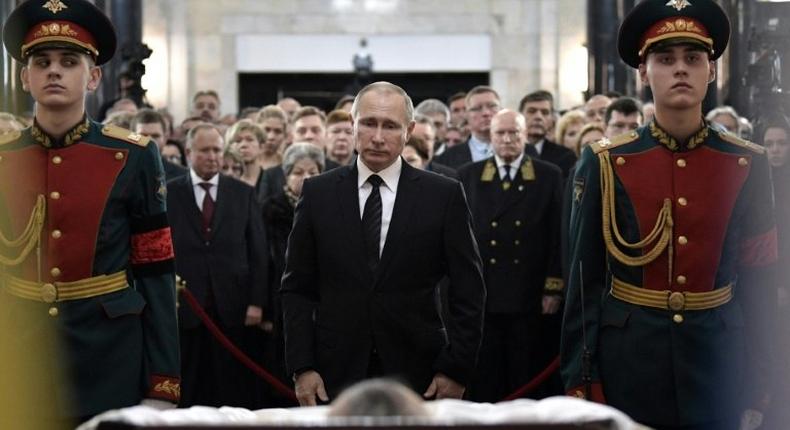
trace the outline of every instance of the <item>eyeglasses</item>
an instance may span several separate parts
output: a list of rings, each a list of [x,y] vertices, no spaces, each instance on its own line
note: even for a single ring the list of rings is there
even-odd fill
[[[485,104],[468,108],[468,111],[477,113],[482,111],[485,110],[492,112],[498,112],[501,108],[499,104],[495,103],[487,103],[489,104]]]

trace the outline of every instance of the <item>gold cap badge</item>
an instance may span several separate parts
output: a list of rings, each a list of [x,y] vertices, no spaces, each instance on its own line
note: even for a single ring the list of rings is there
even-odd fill
[[[54,14],[56,14],[61,11],[68,8],[61,0],[48,0],[43,6],[43,8],[47,9],[53,13]]]
[[[671,0],[666,3],[666,6],[669,6],[674,8],[679,11],[680,11],[686,7],[691,6],[691,3],[687,0]]]

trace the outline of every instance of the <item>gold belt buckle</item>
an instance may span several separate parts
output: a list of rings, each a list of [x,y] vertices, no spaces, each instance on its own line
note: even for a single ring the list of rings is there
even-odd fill
[[[686,298],[683,292],[673,292],[667,297],[667,302],[669,309],[676,312],[685,309],[685,304]]]
[[[42,299],[45,303],[54,303],[57,299],[58,294],[57,289],[52,283],[46,283],[41,286],[40,290],[40,294]]]

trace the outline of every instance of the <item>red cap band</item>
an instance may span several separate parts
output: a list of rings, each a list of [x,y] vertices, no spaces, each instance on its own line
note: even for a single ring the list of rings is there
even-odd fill
[[[652,25],[645,33],[642,37],[640,43],[641,48],[639,52],[640,57],[644,56],[648,48],[652,45],[660,41],[675,38],[685,38],[698,40],[708,47],[712,49],[713,41],[707,29],[698,21],[694,19],[686,17],[670,17],[661,20]]]
[[[98,56],[98,51],[95,37],[82,27],[72,22],[71,21],[44,21],[30,29],[24,39],[21,51],[23,58],[30,49],[42,43],[53,42],[61,42],[75,45],[90,52],[93,56]]]

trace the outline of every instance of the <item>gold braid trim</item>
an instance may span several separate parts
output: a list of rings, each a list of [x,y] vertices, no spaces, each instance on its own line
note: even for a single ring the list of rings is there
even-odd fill
[[[0,255],[0,264],[7,266],[15,266],[24,261],[39,241],[46,213],[46,200],[43,195],[39,195],[35,206],[32,211],[27,224],[23,232],[15,239],[8,239],[0,230],[0,243],[7,248],[17,248],[22,247],[17,256],[11,257],[4,255]]]
[[[612,256],[620,262],[628,266],[642,267],[648,264],[660,256],[665,249],[669,248],[669,278],[671,283],[673,252],[671,240],[673,232],[672,203],[670,199],[665,199],[654,228],[645,238],[635,243],[629,243],[622,237],[616,220],[614,175],[608,150],[599,153],[602,206],[602,218],[603,236],[607,249]],[[618,248],[618,245],[630,249],[642,249],[654,242],[656,242],[652,249],[639,256],[634,257],[626,254]],[[614,242],[612,230],[617,241],[617,243]]]

